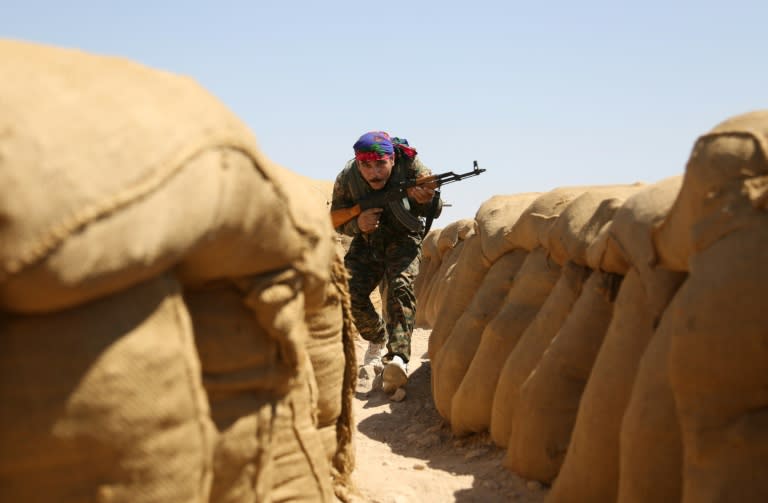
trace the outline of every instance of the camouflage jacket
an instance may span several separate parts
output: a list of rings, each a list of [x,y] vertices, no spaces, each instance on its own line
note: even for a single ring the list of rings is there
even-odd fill
[[[331,210],[352,207],[363,196],[373,191],[357,169],[357,162],[353,159],[348,161],[335,180],[331,206]],[[393,183],[397,183],[404,180],[431,174],[430,170],[416,157],[411,158],[398,154],[387,185],[382,190],[386,190]],[[380,230],[374,231],[389,235],[414,234],[419,232],[411,231],[398,220],[390,208],[385,207],[380,220]],[[420,204],[408,197],[408,212],[417,217],[427,217],[432,203]],[[345,224],[338,227],[338,231],[350,236],[354,236],[360,233],[356,217]],[[435,216],[439,215],[442,205],[440,201]]]

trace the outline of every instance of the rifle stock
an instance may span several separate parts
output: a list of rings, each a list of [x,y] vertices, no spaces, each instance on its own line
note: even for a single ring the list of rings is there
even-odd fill
[[[348,222],[359,215],[362,211],[361,206],[358,204],[349,208],[342,208],[335,210],[331,211],[331,216],[333,227],[336,228],[347,223]]]

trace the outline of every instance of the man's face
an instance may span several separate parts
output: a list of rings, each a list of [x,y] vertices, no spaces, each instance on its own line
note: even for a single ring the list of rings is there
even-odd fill
[[[384,188],[391,174],[394,164],[394,155],[385,159],[379,160],[364,161],[358,160],[357,164],[359,171],[368,184],[375,190],[378,190]]]

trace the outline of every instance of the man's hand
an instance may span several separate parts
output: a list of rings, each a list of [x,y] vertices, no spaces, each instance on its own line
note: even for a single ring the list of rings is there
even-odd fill
[[[434,189],[432,188],[421,185],[415,185],[417,186],[410,187],[406,190],[408,197],[415,200],[418,204],[424,204],[429,203],[432,199],[434,195]]]
[[[380,214],[381,214],[384,208],[370,208],[360,213],[357,219],[358,228],[364,233],[371,233],[379,227]]]

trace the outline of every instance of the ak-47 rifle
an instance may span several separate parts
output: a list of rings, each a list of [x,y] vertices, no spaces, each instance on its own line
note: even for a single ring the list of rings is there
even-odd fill
[[[354,206],[347,208],[342,208],[331,211],[333,227],[336,228],[350,221],[364,211],[371,208],[383,208],[389,203],[408,197],[406,191],[409,187],[422,186],[435,189],[447,184],[460,181],[467,178],[477,176],[487,170],[478,168],[478,162],[474,161],[473,170],[465,173],[457,174],[453,172],[449,172],[433,175],[428,175],[413,179],[403,181],[385,190],[372,192],[357,201]]]

